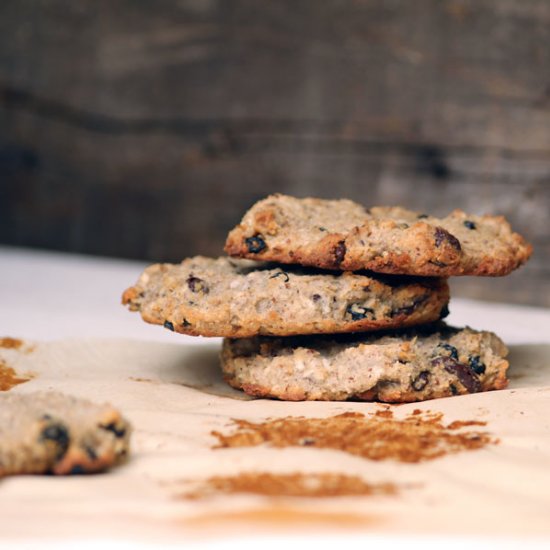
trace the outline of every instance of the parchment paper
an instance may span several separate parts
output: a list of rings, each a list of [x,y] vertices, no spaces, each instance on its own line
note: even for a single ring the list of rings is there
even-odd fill
[[[231,431],[230,418],[258,421],[271,417],[304,415],[322,417],[353,410],[369,414],[381,408],[381,404],[315,402],[295,403],[250,399],[223,384],[218,367],[219,340],[207,345],[93,339],[35,343],[31,352],[28,344],[22,350],[0,349],[0,356],[20,374],[34,374],[34,379],[9,391],[20,392],[53,389],[117,406],[134,426],[131,460],[105,474],[57,478],[50,476],[25,476],[0,479],[0,518],[3,539],[28,537],[31,532],[43,538],[66,536],[124,537],[146,540],[179,540],[240,533],[298,530],[390,533],[520,535],[550,535],[550,344],[510,345],[510,389],[391,407],[396,417],[406,416],[414,409],[443,412],[446,420],[481,420],[488,423],[484,430],[501,439],[499,444],[414,465],[390,461],[374,462],[337,451],[306,448],[275,449],[266,447],[213,450],[216,440],[210,434],[211,430]],[[189,480],[253,470],[273,472],[334,472],[358,475],[372,483],[391,482],[403,487],[398,495],[312,499],[276,498],[242,495],[194,501],[179,498]]]

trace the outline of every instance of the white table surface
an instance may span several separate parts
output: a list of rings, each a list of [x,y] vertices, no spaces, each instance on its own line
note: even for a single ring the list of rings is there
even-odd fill
[[[184,336],[141,322],[138,315],[128,312],[120,303],[123,290],[134,284],[146,263],[139,262],[6,247],[0,247],[0,334],[30,339],[48,340],[77,337],[117,337],[159,341],[201,344],[206,339]],[[478,301],[455,298],[451,300],[448,323],[459,326],[468,325],[473,328],[494,331],[509,344],[550,342],[550,309]],[[487,278],[483,281],[488,285],[500,283],[498,279]]]
[[[119,304],[122,291],[134,283],[145,265],[144,263],[5,247],[0,247],[0,336],[9,336],[32,340],[49,340],[97,337],[130,338],[201,345],[205,339],[183,336],[143,323],[137,314],[129,312]],[[448,323],[495,331],[507,344],[541,343],[550,342],[550,310],[460,299],[452,299]],[[409,548],[431,548],[444,544],[449,548],[469,546],[488,548],[516,548],[521,541],[507,540],[456,539],[451,540],[438,537],[399,537],[372,535],[353,536],[347,537],[324,536],[318,540],[300,537],[221,541],[187,544],[186,547],[258,547],[278,548],[282,545],[311,544],[321,548],[333,548],[338,544],[371,544],[394,548],[401,547],[405,542]],[[102,546],[121,548],[137,547],[135,542],[115,541],[102,541]],[[19,547],[45,548],[29,531],[29,542]],[[529,541],[528,548],[546,548],[549,541]],[[78,541],[80,547],[97,546],[98,541]],[[66,542],[60,541],[56,548],[74,547],[74,541]],[[498,284],[498,280],[487,279],[487,284]],[[154,547],[144,543],[141,547]],[[0,548],[4,546],[0,536]]]

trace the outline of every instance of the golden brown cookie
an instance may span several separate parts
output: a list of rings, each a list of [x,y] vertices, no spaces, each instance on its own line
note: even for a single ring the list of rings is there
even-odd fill
[[[329,338],[317,336],[286,338],[274,338],[262,337],[224,340],[222,355],[222,368],[226,381],[232,386],[254,396],[296,401],[305,400],[356,400],[394,402],[411,402],[505,388],[507,384],[506,371],[508,367],[506,347],[494,333],[475,331],[469,328],[455,329],[440,323],[437,327],[423,327],[396,333],[349,335]]]
[[[379,276],[348,272],[338,273],[223,258],[214,259],[201,256],[184,260],[181,264],[159,264],[148,267],[135,285],[124,292],[123,303],[140,312],[144,320],[184,334],[209,336],[244,337],[258,335],[284,335],[364,331],[407,326],[438,320],[446,314],[449,295],[448,285],[444,279]]]
[[[375,272],[424,276],[443,276],[468,275],[500,276],[508,274],[526,261],[533,249],[518,233],[513,233],[507,221],[502,217],[469,215],[457,209],[444,218],[436,218],[397,207],[377,207],[366,210],[363,206],[348,200],[300,199],[278,193],[256,203],[245,215],[240,224],[229,233],[225,249],[228,255],[269,261],[351,271],[367,269]]]

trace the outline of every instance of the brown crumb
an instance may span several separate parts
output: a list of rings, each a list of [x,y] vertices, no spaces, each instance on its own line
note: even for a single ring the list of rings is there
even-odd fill
[[[263,472],[244,472],[234,476],[215,476],[206,480],[196,489],[180,496],[189,499],[200,499],[220,494],[228,495],[245,493],[273,497],[305,497],[309,498],[349,496],[396,495],[398,491],[395,484],[389,483],[369,484],[357,476],[333,473],[302,473],[278,474]]]
[[[0,358],[0,391],[7,391],[16,385],[24,383],[30,380],[31,377],[18,377],[14,369],[9,366]]]
[[[24,343],[22,340],[10,337],[3,337],[1,338],[0,339],[0,348],[11,349],[18,349],[22,347]]]
[[[450,430],[455,430],[470,426],[486,426],[487,423],[483,421],[476,421],[470,420],[472,421],[454,421],[446,427]]]
[[[256,446],[266,443],[275,447],[306,446],[339,450],[371,460],[396,460],[400,462],[413,463],[430,460],[458,452],[483,448],[487,445],[499,442],[488,433],[479,431],[456,431],[459,427],[486,424],[475,421],[456,421],[448,425],[442,424],[443,414],[426,411],[421,414],[415,411],[410,415],[402,419],[394,418],[390,410],[390,415],[376,414],[369,416],[359,413],[350,412],[326,418],[289,417],[270,419],[264,422],[254,423],[246,420],[234,419],[236,430],[228,435],[213,430],[212,435],[217,438],[219,444],[212,448],[243,447]]]

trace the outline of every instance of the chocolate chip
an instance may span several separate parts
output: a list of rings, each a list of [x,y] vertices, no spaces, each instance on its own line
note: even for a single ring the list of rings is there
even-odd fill
[[[192,275],[186,281],[188,286],[191,291],[195,293],[199,293],[208,294],[209,288],[205,281]]]
[[[164,327],[165,328],[171,331],[174,331],[174,327],[173,323],[167,320],[165,320],[163,325]]]
[[[375,319],[374,310],[370,308],[365,307],[355,303],[347,306],[346,312],[350,314],[353,321],[356,321],[364,319],[370,316],[370,319]]]
[[[422,371],[411,383],[412,388],[416,391],[420,391],[424,390],[426,386],[429,382],[430,376],[431,376],[429,371]]]
[[[314,302],[318,302],[321,298],[321,295],[317,294],[313,294],[312,297],[311,297]]]
[[[258,253],[266,248],[266,243],[261,235],[256,235],[245,239],[245,242],[250,253]]]
[[[469,362],[469,366],[477,375],[485,373],[486,369],[486,365],[480,360],[480,356],[476,356],[470,356],[468,362]]]
[[[289,281],[290,279],[288,274],[284,271],[280,271],[269,277],[271,279],[276,278],[280,276],[284,276],[285,277],[284,281],[285,283]]]
[[[335,246],[333,250],[334,260],[336,265],[340,265],[344,259],[345,258],[346,250],[346,246],[345,241],[342,240]]]
[[[475,222],[469,220],[465,220],[463,223],[465,227],[466,227],[471,230],[477,229],[476,228],[476,226]]]
[[[69,446],[70,438],[68,429],[64,426],[60,424],[52,424],[43,429],[40,435],[40,441],[53,441],[58,446],[58,450],[56,454],[56,459],[59,460],[66,452]]]
[[[440,344],[436,347],[441,348],[442,348],[449,352],[449,357],[450,357],[455,360],[458,360],[458,349],[453,346],[449,344]]]
[[[439,357],[432,361],[432,365],[437,365],[442,364],[444,368],[447,372],[456,376],[461,384],[464,386],[469,393],[475,393],[481,391],[481,384],[476,374],[466,365],[460,363],[451,357]]]
[[[119,428],[114,422],[105,425],[101,425],[99,426],[100,428],[113,433],[114,434],[116,438],[123,438],[126,434],[126,428],[124,427]]]
[[[452,247],[459,251],[461,250],[461,246],[459,241],[454,236],[444,229],[440,227],[436,227],[434,237],[435,235],[435,246],[438,247],[442,244],[442,242],[446,240]]]

